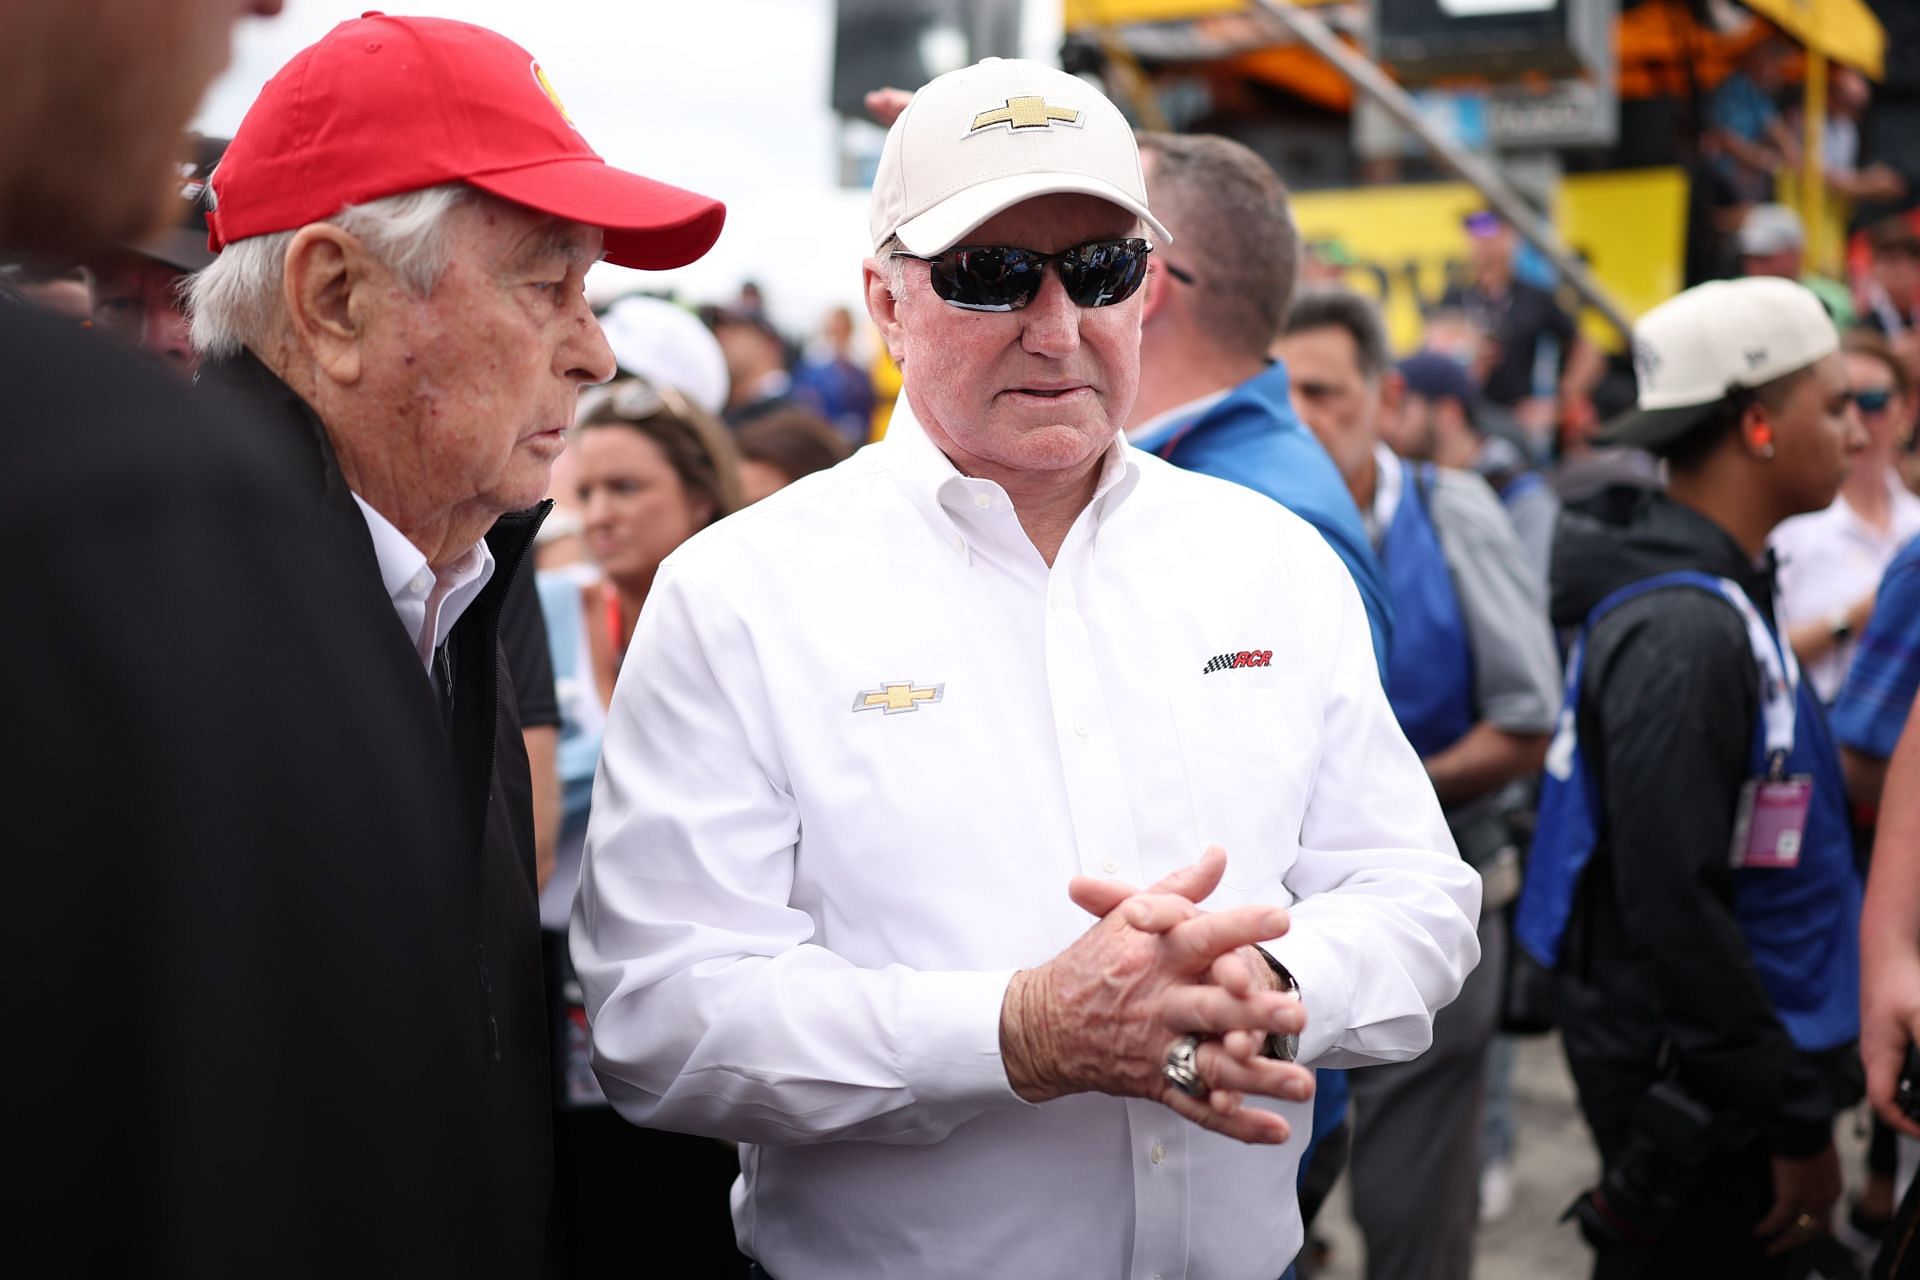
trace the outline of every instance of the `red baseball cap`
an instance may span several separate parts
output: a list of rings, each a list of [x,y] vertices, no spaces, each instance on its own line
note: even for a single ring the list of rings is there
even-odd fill
[[[215,206],[208,214],[208,248],[325,220],[347,206],[459,180],[537,211],[604,230],[606,259],[622,266],[667,270],[702,257],[719,236],[726,212],[721,202],[609,166],[575,128],[536,59],[497,33],[459,21],[369,13],[338,25],[317,43],[295,55],[263,88],[211,178]]]

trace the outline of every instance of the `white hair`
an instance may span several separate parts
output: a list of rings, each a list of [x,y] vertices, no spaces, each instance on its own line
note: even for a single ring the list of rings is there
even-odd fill
[[[204,356],[215,358],[238,354],[242,348],[267,349],[284,322],[283,272],[286,252],[297,230],[256,235],[227,245],[213,263],[193,277],[186,290],[193,346]],[[459,181],[345,207],[325,221],[360,239],[417,297],[429,296],[447,265],[447,229],[451,214],[462,204],[481,195],[473,188]]]

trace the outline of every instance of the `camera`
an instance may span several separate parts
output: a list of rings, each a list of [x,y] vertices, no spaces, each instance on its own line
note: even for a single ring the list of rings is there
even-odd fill
[[[1680,1208],[1696,1186],[1706,1164],[1726,1140],[1712,1110],[1672,1081],[1666,1079],[1652,1085],[1636,1110],[1627,1147],[1607,1169],[1600,1184],[1585,1191],[1561,1217],[1575,1219],[1585,1240],[1597,1250],[1610,1251],[1649,1247],[1665,1240],[1676,1224]]]

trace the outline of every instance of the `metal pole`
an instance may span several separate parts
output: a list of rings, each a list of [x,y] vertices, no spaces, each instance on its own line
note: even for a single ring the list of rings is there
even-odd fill
[[[1444,166],[1477,189],[1490,206],[1551,261],[1584,302],[1603,315],[1620,333],[1624,342],[1630,340],[1631,322],[1624,311],[1560,243],[1552,228],[1535,214],[1493,165],[1439,131],[1420,116],[1411,96],[1364,55],[1340,41],[1319,17],[1276,0],[1253,0],[1298,38],[1325,58],[1359,90],[1380,104],[1399,125],[1418,137]]]
[[[1806,68],[1803,109],[1804,125],[1803,163],[1799,179],[1799,200],[1804,227],[1805,269],[1825,273],[1832,267],[1825,233],[1827,198],[1822,150],[1828,105],[1828,61],[1825,55],[1809,46],[1806,51]]]

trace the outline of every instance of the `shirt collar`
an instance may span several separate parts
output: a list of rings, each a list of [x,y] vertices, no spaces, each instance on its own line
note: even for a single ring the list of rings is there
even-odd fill
[[[411,642],[428,663],[434,650],[443,643],[465,610],[477,598],[493,574],[496,561],[484,537],[464,554],[436,574],[425,555],[403,533],[357,493],[351,494],[365,520],[380,568],[382,583]],[[429,601],[439,590],[431,638],[421,635],[428,623]]]
[[[1165,411],[1126,431],[1127,442],[1139,448],[1150,449],[1174,428],[1199,418],[1234,391],[1234,387],[1225,387]]]
[[[1004,488],[992,480],[962,474],[930,438],[915,416],[904,386],[895,402],[881,447],[884,463],[909,500],[933,526],[953,550],[964,559],[968,557],[969,524],[1012,507]],[[1126,444],[1124,435],[1117,431],[1101,460],[1101,470],[1089,506],[1097,520],[1108,506],[1122,500],[1137,480],[1139,469],[1136,452]]]

